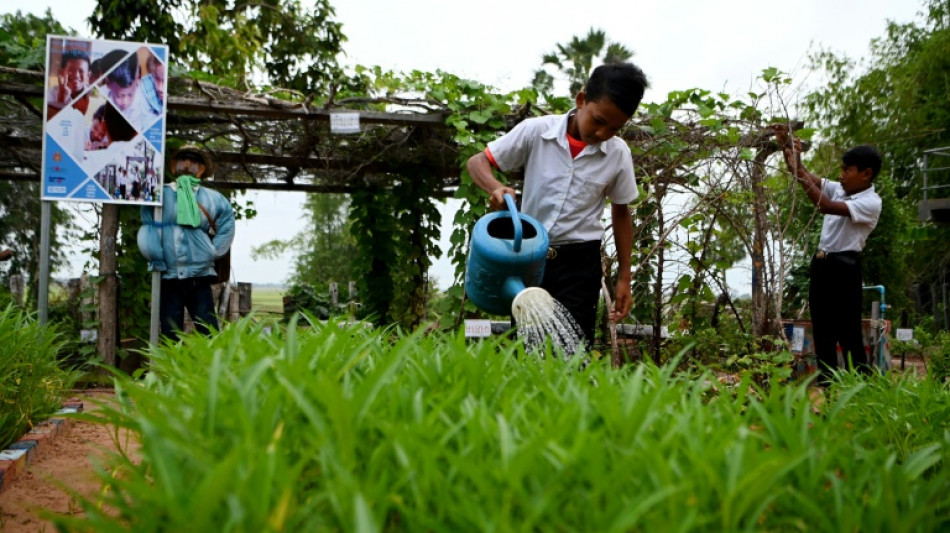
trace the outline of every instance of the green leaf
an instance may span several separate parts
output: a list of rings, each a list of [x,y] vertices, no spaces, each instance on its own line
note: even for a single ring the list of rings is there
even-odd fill
[[[768,67],[770,68],[763,69],[761,76],[764,81],[769,82],[773,81],[780,73],[779,69],[772,67]]]
[[[795,136],[802,139],[808,140],[812,139],[815,134],[817,130],[809,128],[803,128],[795,131]]]
[[[488,120],[492,118],[492,112],[488,110],[482,110],[473,112],[468,115],[469,120],[477,124],[485,124]]]

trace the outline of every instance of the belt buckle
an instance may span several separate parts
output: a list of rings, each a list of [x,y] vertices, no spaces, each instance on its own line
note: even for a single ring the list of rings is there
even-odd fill
[[[556,258],[558,254],[557,250],[553,247],[549,247],[547,253],[546,257],[548,260],[552,260]]]
[[[816,258],[819,259],[825,259],[827,254],[824,250],[818,250],[815,255]]]

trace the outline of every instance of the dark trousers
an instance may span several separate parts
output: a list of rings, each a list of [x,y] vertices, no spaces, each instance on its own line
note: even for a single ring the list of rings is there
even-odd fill
[[[855,252],[827,253],[822,259],[817,255],[811,260],[810,273],[809,304],[812,318],[814,346],[819,365],[820,381],[826,383],[830,381],[831,370],[838,367],[836,345],[840,344],[846,365],[849,361],[861,372],[869,372],[868,359],[864,346],[861,326],[862,304],[862,274],[860,254]]]
[[[197,278],[171,279],[163,279],[161,283],[160,319],[161,334],[173,340],[178,340],[178,333],[184,328],[184,311],[186,307],[194,322],[196,330],[205,335],[209,334],[209,327],[217,330],[218,324],[214,311],[214,302],[211,287],[214,277],[199,277]]]
[[[590,241],[582,243],[553,246],[546,262],[544,274],[541,285],[555,299],[565,306],[580,327],[589,349],[593,346],[597,309],[601,289],[602,265],[600,250],[600,241]]]

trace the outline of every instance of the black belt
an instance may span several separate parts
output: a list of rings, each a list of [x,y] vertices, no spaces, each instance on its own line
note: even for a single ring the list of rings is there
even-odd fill
[[[827,252],[823,250],[818,250],[815,254],[815,259],[843,259],[847,262],[854,262],[861,258],[861,252],[858,252],[851,250],[844,252]]]
[[[592,248],[596,248],[599,250],[601,242],[599,241],[585,241],[583,242],[571,243],[556,245],[550,245],[547,254],[547,259],[550,260],[557,258],[559,254],[566,253],[576,252]]]

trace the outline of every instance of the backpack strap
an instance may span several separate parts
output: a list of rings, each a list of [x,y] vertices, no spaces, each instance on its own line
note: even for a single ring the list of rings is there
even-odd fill
[[[210,215],[207,209],[201,204],[197,203],[198,207],[207,218],[209,222],[211,229],[210,233],[212,236],[216,235],[217,231],[216,225],[213,219]]]

